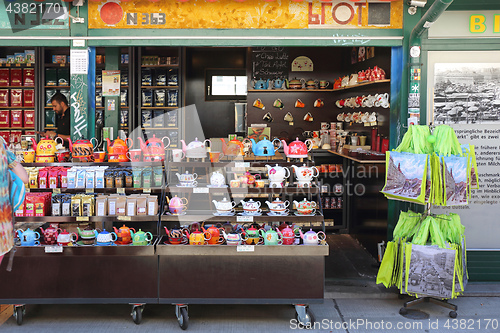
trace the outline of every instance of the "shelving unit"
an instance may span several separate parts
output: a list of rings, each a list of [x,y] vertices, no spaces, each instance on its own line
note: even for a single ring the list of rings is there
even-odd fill
[[[335,89],[331,88],[319,89],[306,89],[308,88],[300,89],[248,89],[249,92],[296,92],[294,93],[301,92],[334,92],[357,88],[369,85],[376,84],[385,83],[389,83],[391,79],[383,79],[385,80],[370,81],[362,82],[355,85],[351,85]]]
[[[43,85],[41,102],[44,110],[41,119],[42,128],[52,130],[56,129],[55,124],[55,114],[50,103],[50,100],[54,93],[59,92],[63,93],[67,98],[69,102],[70,98],[70,72],[68,58],[70,53],[70,49],[66,47],[59,47],[51,48],[47,47],[42,49],[41,69],[41,80],[39,82]],[[53,56],[58,56],[61,55],[66,57],[63,63],[53,63]],[[50,82],[53,84],[48,84]]]

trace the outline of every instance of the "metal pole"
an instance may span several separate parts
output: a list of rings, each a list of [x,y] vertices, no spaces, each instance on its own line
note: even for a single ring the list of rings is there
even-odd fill
[[[413,29],[410,35],[410,46],[415,44],[415,39],[420,37],[440,16],[448,7],[454,0],[436,0],[423,16]]]

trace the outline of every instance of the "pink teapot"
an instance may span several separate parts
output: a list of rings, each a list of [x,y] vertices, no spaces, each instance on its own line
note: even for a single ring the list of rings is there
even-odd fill
[[[163,161],[165,158],[165,151],[170,144],[170,137],[166,136],[160,139],[153,134],[153,137],[144,142],[141,137],[137,137],[140,143],[141,150],[143,151],[144,162],[148,162]],[[167,139],[167,144],[163,144],[165,139]]]
[[[187,210],[188,199],[184,198],[180,198],[176,195],[170,199],[167,196],[167,201],[169,208],[170,213],[174,215],[179,215],[183,213]]]
[[[315,232],[311,229],[307,232],[304,235],[300,229],[299,228],[300,235],[303,240],[303,244],[306,245],[317,245],[321,242],[322,242],[326,239],[326,235],[323,231],[319,231],[318,233]]]
[[[300,141],[297,137],[296,140],[287,145],[286,141],[282,140],[285,155],[289,158],[307,158],[308,156],[308,152],[312,149],[313,145],[313,142],[309,139],[308,139],[304,142]]]

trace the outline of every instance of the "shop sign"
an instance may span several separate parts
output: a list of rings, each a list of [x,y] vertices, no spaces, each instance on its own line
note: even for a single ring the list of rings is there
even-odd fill
[[[42,30],[65,29],[69,29],[68,18],[68,4],[59,0],[51,0],[42,2],[38,2],[33,0],[18,0],[13,2],[5,1],[0,2],[0,30],[5,29],[19,31],[17,30],[35,29]]]
[[[390,1],[370,0],[358,2],[343,0],[319,1],[321,0],[302,1],[284,0],[271,2],[263,0],[249,0],[242,2],[230,0],[223,0],[212,2],[201,0],[180,1],[164,0],[153,2],[146,0],[138,0],[125,2],[110,2],[103,3],[89,2],[89,29],[115,28],[126,29],[280,29],[333,28],[337,29],[350,28],[363,29],[368,28],[402,29],[403,0]]]
[[[475,12],[469,11],[452,11],[443,13],[439,19],[429,28],[429,38],[469,38],[500,37],[500,11],[495,11],[485,11]]]

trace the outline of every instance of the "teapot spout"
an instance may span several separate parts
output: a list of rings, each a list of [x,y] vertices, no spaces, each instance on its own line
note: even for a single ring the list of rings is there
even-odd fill
[[[117,233],[118,235],[119,231],[114,225],[113,228],[116,234]]]
[[[289,148],[285,140],[281,140],[281,142],[282,142],[285,155],[289,155]]]
[[[143,152],[146,148],[146,145],[142,139],[141,137],[136,138],[138,139],[140,143],[140,147],[142,151],[143,149]]]
[[[182,149],[185,154],[186,150],[187,147],[185,142],[182,138],[180,141],[182,145]]]
[[[32,136],[31,139],[33,146],[33,148],[36,152],[37,146],[37,144],[34,138]]]
[[[225,138],[220,138],[220,139],[222,142],[222,148],[223,154],[226,154],[227,145],[224,139]]]
[[[168,227],[164,227],[165,230],[168,237],[169,236],[170,238],[170,234],[167,228]]]
[[[253,138],[250,138],[250,140],[252,144],[252,151],[255,155],[257,149],[256,149],[257,147],[256,146],[257,144]]]
[[[67,139],[69,143],[69,147],[71,154],[73,151],[73,143],[70,137],[67,138]]]

